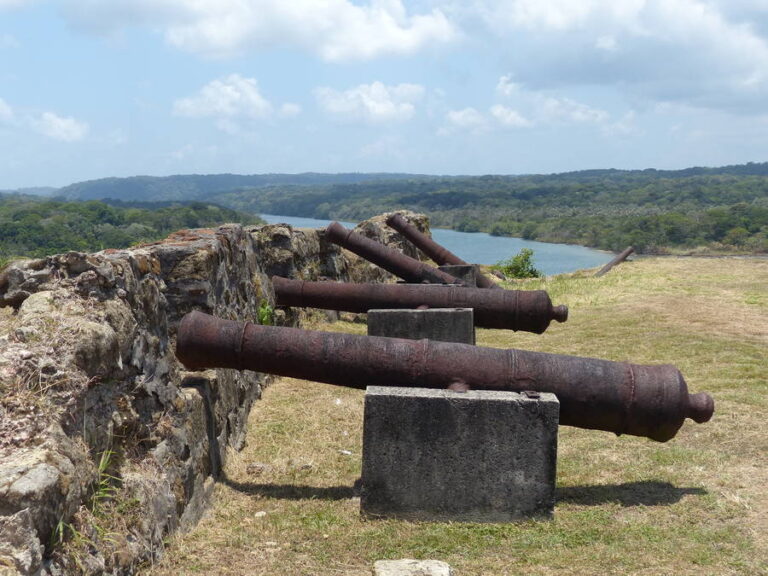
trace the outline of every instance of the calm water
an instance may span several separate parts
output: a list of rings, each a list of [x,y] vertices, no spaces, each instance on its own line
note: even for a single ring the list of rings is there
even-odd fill
[[[573,245],[543,243],[515,238],[490,236],[484,233],[468,233],[442,229],[432,229],[433,239],[464,260],[471,263],[492,264],[516,254],[523,248],[531,248],[534,252],[534,262],[537,269],[549,275],[602,266],[612,258],[611,254]],[[318,228],[326,226],[331,221],[307,218],[261,214],[262,218],[270,224],[285,223],[295,227]],[[340,222],[351,229],[356,223]]]

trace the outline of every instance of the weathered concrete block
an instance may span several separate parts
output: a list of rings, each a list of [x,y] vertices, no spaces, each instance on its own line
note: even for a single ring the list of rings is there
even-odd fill
[[[367,515],[422,520],[502,522],[532,517],[551,518],[553,514],[559,411],[559,402],[553,394],[542,393],[534,397],[513,392],[485,391],[456,392],[445,390],[392,387],[368,387],[365,400],[362,477],[361,511]]]
[[[467,286],[473,287],[477,287],[477,267],[471,264],[453,265],[446,264],[437,267],[442,271],[453,276],[466,283]]]
[[[368,329],[368,335],[412,339],[426,339],[475,345],[475,334],[473,312],[472,308],[433,308],[423,310],[401,309],[379,309],[369,310],[367,315]]]

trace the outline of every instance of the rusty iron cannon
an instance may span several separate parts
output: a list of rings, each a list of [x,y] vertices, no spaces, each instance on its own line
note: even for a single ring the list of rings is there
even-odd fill
[[[506,350],[426,340],[413,340],[311,331],[219,319],[201,312],[191,312],[183,318],[178,330],[176,356],[188,369],[221,368],[245,369],[356,388],[371,386],[408,386],[412,387],[552,392],[560,399],[560,424],[646,437],[663,442],[674,437],[687,417],[700,423],[710,420],[714,410],[714,400],[706,393],[689,394],[685,381],[679,371],[671,365],[650,366],[510,349]]]
[[[395,213],[387,217],[385,221],[387,225],[400,233],[413,244],[431,259],[439,265],[467,265],[469,264],[420,231],[399,214]],[[477,287],[482,288],[498,289],[501,288],[486,276],[476,270],[476,281]]]
[[[635,250],[633,246],[629,246],[623,251],[615,257],[598,271],[593,277],[600,277],[604,275],[617,265],[625,261]]]
[[[552,320],[563,322],[567,321],[568,311],[566,306],[553,306],[548,294],[542,290],[521,291],[493,290],[430,284],[362,284],[329,282],[314,282],[295,280],[274,276],[272,280],[277,305],[307,307],[362,313],[372,309],[462,308],[473,308],[475,326],[526,331],[540,334],[546,330]]]
[[[325,231],[326,238],[336,244],[351,251],[408,282],[419,283],[425,282],[441,284],[454,284],[465,285],[461,280],[436,268],[408,256],[394,249],[370,239],[346,228],[337,222],[332,222],[327,227]]]

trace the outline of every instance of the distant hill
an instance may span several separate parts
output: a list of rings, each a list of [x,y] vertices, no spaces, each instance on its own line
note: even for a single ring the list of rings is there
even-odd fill
[[[538,175],[445,176],[401,173],[346,173],[334,174],[318,173],[237,175],[239,174],[178,175],[159,177],[150,176],[114,177],[79,182],[60,188],[32,188],[3,191],[9,193],[55,196],[68,200],[92,200],[110,199],[128,201],[211,201],[220,196],[227,199],[252,195],[269,197],[277,190],[288,190],[294,195],[336,192],[346,195],[351,187],[368,184],[412,187],[415,182],[431,190],[435,187],[466,185],[476,192],[486,189],[489,193],[500,186],[527,189],[537,185],[620,182],[623,188],[629,185],[641,185],[660,180],[678,180],[696,177],[719,176],[768,176],[768,163],[749,163],[714,168],[696,167],[679,170],[634,170],[600,169]],[[304,209],[300,216],[312,216],[305,206],[297,205],[292,211]],[[263,210],[256,201],[254,207]]]
[[[28,188],[23,188],[11,190],[0,190],[0,194],[8,195],[11,194],[29,196],[36,196],[49,197],[54,195],[59,189],[52,187],[26,187]]]
[[[735,250],[745,252],[768,252],[768,162],[718,168],[693,168],[676,171],[642,170],[593,170],[549,175],[489,176],[460,176],[378,181],[320,186],[272,186],[218,193],[214,198],[217,203],[241,211],[355,221],[386,211],[403,208],[428,214],[433,225],[471,232],[479,231],[542,241],[578,244],[617,251],[631,244],[640,252],[655,253],[676,249]]]
[[[768,162],[718,167],[696,167],[679,170],[632,170],[602,169],[543,175],[440,176],[376,173],[323,174],[319,173],[242,175],[230,174],[153,177],[108,178],[72,184],[56,191],[56,196],[71,200],[109,199],[126,202],[189,201],[211,202],[244,212],[358,221],[385,211],[403,208],[428,213],[433,225],[465,231],[480,231],[541,241],[571,243],[619,251],[631,243],[639,252],[663,252],[671,248],[685,249],[703,247],[751,252],[768,252]]]
[[[225,174],[201,175],[179,175],[163,177],[141,176],[122,178],[106,178],[75,183],[58,190],[56,195],[68,200],[116,199],[130,201],[155,201],[210,200],[215,194],[244,189],[255,189],[273,186],[299,186],[308,187],[338,184],[350,184],[406,178],[427,178],[423,176],[416,176],[401,174],[367,173],[324,174],[320,173],[303,173],[299,174],[271,174],[249,175]]]

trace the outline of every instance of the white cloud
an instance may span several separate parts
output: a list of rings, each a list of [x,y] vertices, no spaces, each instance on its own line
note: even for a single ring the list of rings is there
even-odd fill
[[[293,103],[283,103],[280,108],[280,116],[287,118],[292,118],[297,116],[302,113],[302,108],[300,105]]]
[[[259,91],[257,81],[253,78],[246,78],[236,74],[232,74],[222,79],[213,80],[206,85],[194,96],[177,100],[173,103],[173,113],[178,116],[193,117],[211,117],[221,119],[233,119],[237,118],[262,119],[271,116],[273,108],[270,102],[262,96]]]
[[[639,134],[641,131],[636,124],[637,114],[633,109],[624,114],[622,118],[615,122],[607,124],[603,127],[603,135],[611,137],[627,137]]]
[[[481,14],[492,27],[499,29],[510,27],[518,28],[563,30],[583,25],[588,18],[602,7],[610,11],[619,5],[628,3],[617,0],[611,3],[598,0],[548,0],[544,2],[537,0],[499,0],[488,2],[478,2],[478,7]]]
[[[604,35],[597,38],[595,42],[595,47],[600,50],[608,52],[612,52],[618,49],[618,44],[615,37],[610,35]]]
[[[449,111],[446,116],[447,124],[438,131],[440,135],[449,134],[457,129],[479,132],[501,128],[512,129],[529,128],[535,126],[573,124],[590,124],[603,127],[610,119],[609,112],[548,91],[531,90],[513,80],[511,75],[502,75],[495,86],[495,94],[502,102],[498,102],[490,107],[487,116],[472,107]]]
[[[523,89],[520,85],[512,81],[512,75],[505,75],[500,77],[496,87],[496,93],[504,97],[509,98],[519,93]]]
[[[495,105],[491,107],[490,111],[493,117],[496,118],[501,125],[510,128],[523,128],[531,126],[532,124],[529,120],[524,117],[516,110],[500,105]]]
[[[538,112],[544,121],[551,122],[590,123],[597,124],[607,121],[609,117],[608,113],[604,111],[567,98],[558,98],[549,96],[535,95],[538,107]]]
[[[511,75],[505,75],[500,77],[495,90],[496,94],[506,102],[511,102],[515,104],[515,108],[500,104],[494,105],[491,109],[491,114],[502,126],[511,127],[527,127],[536,124],[560,124],[565,123],[588,124],[605,124],[611,116],[605,111],[571,99],[554,94],[550,91],[531,90],[513,81]],[[522,108],[526,113],[519,112]]]
[[[365,60],[387,54],[409,54],[436,43],[450,42],[456,38],[457,31],[440,10],[410,15],[401,0],[373,0],[365,4],[344,0],[201,0],[69,0],[67,13],[72,20],[91,29],[102,30],[114,29],[121,23],[152,25],[161,28],[170,44],[189,51],[216,57],[225,57],[238,54],[249,48],[281,46],[298,47],[311,51],[328,61]]]
[[[87,123],[79,121],[72,117],[66,117],[60,116],[52,112],[44,112],[38,117],[32,120],[32,124],[35,129],[42,134],[52,139],[67,142],[74,142],[82,140],[86,137],[89,131],[89,127]]]
[[[438,132],[439,135],[447,135],[457,130],[463,130],[478,133],[485,131],[488,127],[488,122],[484,115],[472,106],[457,110],[451,110],[446,114],[447,126],[441,128]]]
[[[474,11],[502,39],[514,38],[517,49],[509,53],[507,65],[515,71],[516,80],[535,89],[556,89],[577,85],[618,86],[632,97],[655,101],[679,101],[696,107],[728,109],[742,113],[762,113],[768,94],[768,5],[764,0],[595,0],[474,0]]]
[[[0,122],[11,122],[14,118],[14,113],[11,107],[0,97]]]
[[[377,81],[370,84],[364,84],[345,91],[338,91],[328,87],[319,87],[314,90],[315,97],[323,110],[330,114],[341,118],[352,119],[360,119],[371,122],[405,121],[411,118],[415,112],[415,105],[422,97],[424,93],[423,86],[416,84],[401,84],[390,86]]]

